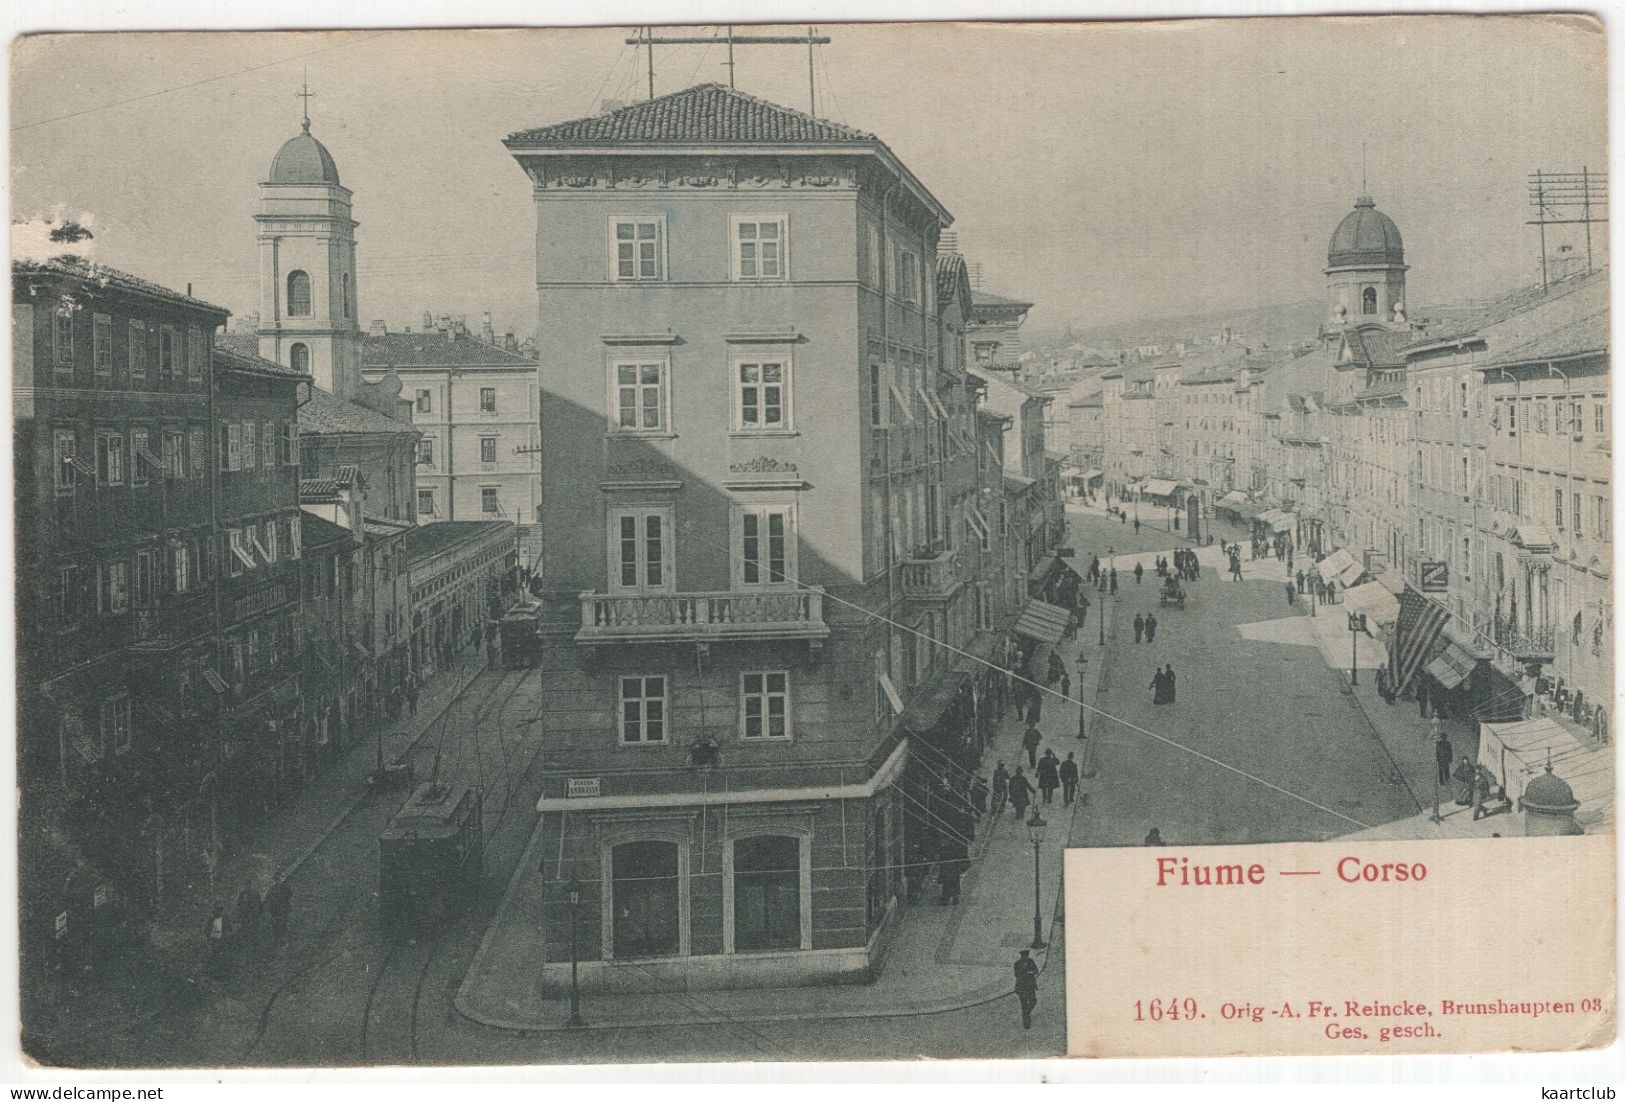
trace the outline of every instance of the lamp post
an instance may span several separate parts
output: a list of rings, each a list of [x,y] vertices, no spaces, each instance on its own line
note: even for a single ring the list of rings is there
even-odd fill
[[[1358,685],[1357,656],[1357,641],[1360,633],[1366,631],[1366,614],[1352,612],[1348,614],[1348,629],[1351,635],[1351,685]]]
[[[1035,807],[1031,817],[1027,823],[1028,835],[1033,847],[1034,875],[1034,913],[1033,920],[1034,934],[1031,948],[1040,949],[1044,947],[1041,908],[1040,847],[1044,839],[1047,824]]]
[[[577,1027],[584,1025],[580,1012],[578,933],[578,915],[580,899],[580,890],[579,883],[573,876],[568,885],[568,896],[570,911],[571,990],[570,1011],[566,1026]]]

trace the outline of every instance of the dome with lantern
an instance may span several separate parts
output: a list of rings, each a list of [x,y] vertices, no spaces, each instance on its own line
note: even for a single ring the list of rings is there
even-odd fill
[[[1333,233],[1328,248],[1328,268],[1405,265],[1403,243],[1399,228],[1388,215],[1378,210],[1372,198],[1363,194],[1355,202],[1354,209],[1345,216]]]

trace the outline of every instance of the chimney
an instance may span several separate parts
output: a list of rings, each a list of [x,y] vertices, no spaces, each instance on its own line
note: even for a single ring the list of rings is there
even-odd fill
[[[434,317],[430,311],[424,310],[422,317],[422,331],[426,333],[431,331],[435,328]]]
[[[509,352],[518,352],[518,344],[515,332],[511,329],[505,332],[503,340],[503,349]]]
[[[451,337],[454,339],[460,339],[467,336],[468,332],[464,315],[458,315],[452,320],[451,331]]]
[[[386,322],[382,319],[375,319],[370,322],[369,331],[369,336],[376,337],[381,337],[387,335],[387,329]]]
[[[452,327],[449,315],[440,314],[435,323],[436,330],[443,335],[449,335]]]
[[[939,255],[957,255],[959,251],[957,236],[957,231],[949,230],[943,230],[940,235],[938,249]]]
[[[483,341],[488,344],[495,344],[495,335],[491,315],[489,310],[482,311],[482,325],[481,336]]]

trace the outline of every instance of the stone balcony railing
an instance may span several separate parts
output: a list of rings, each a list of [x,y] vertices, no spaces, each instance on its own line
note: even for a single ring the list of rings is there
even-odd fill
[[[824,590],[820,587],[757,592],[640,593],[620,594],[582,593],[580,628],[575,637],[577,643],[668,642],[787,639],[823,640],[830,634],[823,615]]]
[[[940,551],[929,557],[921,555],[907,557],[899,565],[899,575],[903,596],[907,599],[937,600],[950,596],[964,580],[959,551]]]

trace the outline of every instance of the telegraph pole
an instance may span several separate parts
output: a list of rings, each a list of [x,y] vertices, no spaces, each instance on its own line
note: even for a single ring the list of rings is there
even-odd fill
[[[652,49],[654,45],[703,46],[723,40],[727,47],[727,59],[724,63],[728,69],[730,88],[736,87],[734,50],[736,46],[805,45],[807,49],[807,61],[809,88],[809,114],[816,114],[815,46],[831,43],[830,37],[817,35],[815,26],[808,25],[806,35],[737,35],[729,25],[722,36],[714,34],[709,37],[689,36],[655,37],[651,26],[640,29],[636,36],[625,39],[625,44],[644,47],[647,51],[648,93],[650,99],[654,99],[654,69]]]

